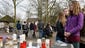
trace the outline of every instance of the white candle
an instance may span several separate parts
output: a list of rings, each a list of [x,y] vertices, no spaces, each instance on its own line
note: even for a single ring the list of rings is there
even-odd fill
[[[37,48],[40,48],[41,46],[41,42],[42,44],[41,39],[37,39]]]
[[[32,48],[32,41],[29,42],[29,47]]]
[[[25,41],[25,34],[22,34],[23,41]]]
[[[4,42],[0,41],[0,47],[3,47],[3,43]]]
[[[0,37],[0,48],[3,47],[3,37]]]
[[[13,34],[13,38],[12,36],[13,40],[17,40],[17,34]]]
[[[20,43],[23,43],[23,37],[24,36],[20,35]]]
[[[46,39],[46,48],[50,48],[50,39]]]

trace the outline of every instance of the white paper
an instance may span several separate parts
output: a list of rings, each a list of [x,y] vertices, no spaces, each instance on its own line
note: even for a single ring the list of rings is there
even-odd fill
[[[62,44],[59,45],[61,46],[67,46],[67,44],[66,43],[62,43]]]

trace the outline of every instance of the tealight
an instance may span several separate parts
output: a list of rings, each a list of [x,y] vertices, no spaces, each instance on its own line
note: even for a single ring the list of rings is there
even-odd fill
[[[3,47],[3,37],[0,37],[0,48]]]

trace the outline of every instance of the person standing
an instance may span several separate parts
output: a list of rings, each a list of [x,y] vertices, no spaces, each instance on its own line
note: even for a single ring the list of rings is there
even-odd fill
[[[39,20],[38,24],[37,27],[38,25],[39,34],[39,38],[42,38],[43,36],[43,35],[44,23],[40,20]]]
[[[18,33],[21,33],[21,24],[19,20],[16,25],[16,27],[18,31]]]
[[[29,34],[30,40],[33,36],[34,28],[34,25],[31,21],[30,26],[30,30]]]
[[[52,28],[51,27],[49,22],[43,30],[43,37],[48,38],[52,37]]]
[[[23,26],[22,24],[23,34],[25,34],[26,37],[28,37],[28,26],[26,22],[25,20]]]
[[[85,45],[83,41],[85,41],[84,39],[85,37],[85,6],[82,10],[82,11],[84,15],[84,21],[83,25],[84,23],[82,30],[80,32],[81,39],[80,44],[80,48],[83,48],[81,47],[85,48]],[[83,37],[83,38],[82,39],[82,37]]]
[[[33,35],[34,39],[36,36],[37,27],[34,21],[34,30]]]
[[[84,24],[82,29],[80,33],[81,36],[85,36],[85,6],[82,10],[82,11],[84,15],[84,23],[82,24]]]
[[[69,7],[70,7],[70,13],[67,19],[66,25],[65,28],[65,33],[64,34],[68,42],[69,43],[73,44],[73,47],[75,48],[79,48],[80,36],[80,30],[82,29],[83,25],[83,21],[84,17],[81,11],[80,5],[78,1],[72,1]]]
[[[64,33],[65,30],[64,30],[66,22],[65,14],[62,12],[60,12],[59,15],[58,22],[57,20],[56,26],[57,32],[56,37],[56,41],[60,41],[65,42],[65,38]]]
[[[63,11],[65,15],[66,19],[69,15],[69,8],[64,8]]]

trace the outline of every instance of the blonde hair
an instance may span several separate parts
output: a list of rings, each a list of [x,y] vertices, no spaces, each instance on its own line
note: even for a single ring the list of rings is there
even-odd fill
[[[74,15],[78,15],[79,13],[80,11],[81,13],[81,8],[79,2],[77,1],[72,1],[73,9],[73,13]]]
[[[58,21],[59,19],[64,26],[66,22],[65,14],[63,12],[59,12],[58,16],[59,14],[58,19]]]
[[[62,19],[64,17],[64,13],[63,12],[59,12],[58,17],[59,15],[59,19]]]

